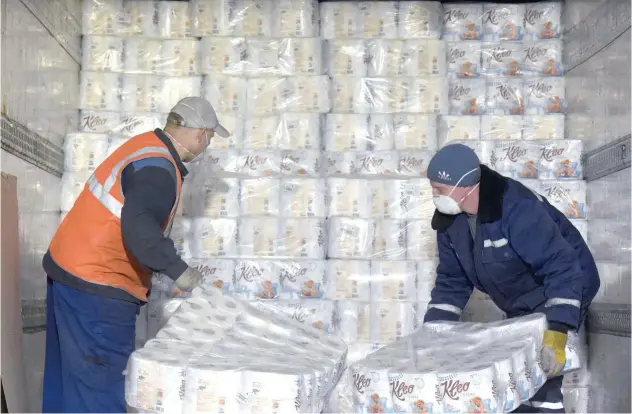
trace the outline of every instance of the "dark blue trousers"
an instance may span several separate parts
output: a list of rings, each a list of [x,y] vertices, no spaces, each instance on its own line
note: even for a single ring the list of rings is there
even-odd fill
[[[48,279],[47,294],[47,328],[42,413],[107,412],[125,412],[124,384],[125,380],[123,372],[126,367],[127,361],[135,346],[135,328],[138,305],[120,300],[107,298],[80,291]]]

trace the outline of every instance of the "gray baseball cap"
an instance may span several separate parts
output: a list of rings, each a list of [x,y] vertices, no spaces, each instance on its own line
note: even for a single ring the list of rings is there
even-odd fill
[[[198,129],[211,129],[221,137],[227,138],[230,134],[219,122],[215,111],[212,105],[205,99],[201,97],[196,97],[192,96],[181,99],[171,110],[166,122],[184,127]]]

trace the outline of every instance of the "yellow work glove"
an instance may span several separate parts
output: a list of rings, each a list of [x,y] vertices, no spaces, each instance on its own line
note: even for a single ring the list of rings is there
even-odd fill
[[[547,330],[544,332],[543,345],[541,356],[542,367],[548,377],[553,377],[560,374],[564,367],[566,362],[566,356],[565,349],[567,341],[567,334],[565,333],[552,330]]]

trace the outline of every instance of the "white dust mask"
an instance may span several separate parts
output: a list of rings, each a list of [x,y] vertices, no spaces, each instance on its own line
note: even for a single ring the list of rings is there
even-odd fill
[[[478,182],[465,196],[461,198],[458,202],[451,197],[451,195],[454,190],[463,179],[465,177],[478,169],[478,167],[466,173],[461,177],[453,188],[448,195],[443,195],[433,196],[433,202],[438,211],[444,214],[451,215],[456,215],[462,212],[460,205],[478,186],[479,184]]]

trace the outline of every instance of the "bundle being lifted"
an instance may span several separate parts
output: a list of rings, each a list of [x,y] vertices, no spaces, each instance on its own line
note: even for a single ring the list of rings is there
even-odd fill
[[[317,329],[280,314],[261,309],[227,296],[210,284],[204,284],[193,291],[191,298],[184,300],[158,334],[130,357],[126,372],[126,402],[131,407],[142,412],[194,413],[201,412],[231,412],[319,413],[339,379],[345,365],[347,348],[342,340],[327,335]]]

